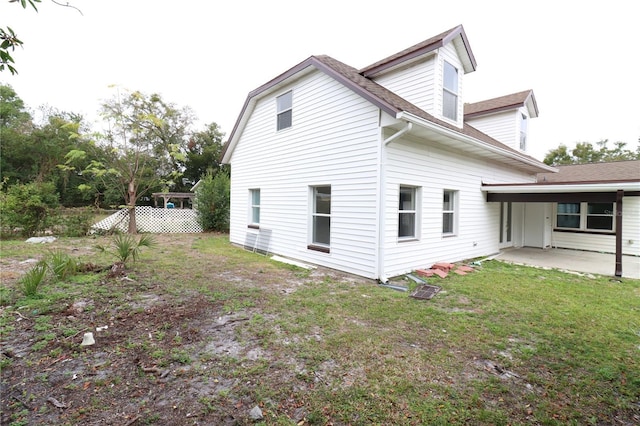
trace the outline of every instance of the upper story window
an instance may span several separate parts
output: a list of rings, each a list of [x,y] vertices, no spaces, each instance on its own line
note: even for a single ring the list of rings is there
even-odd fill
[[[417,234],[416,229],[417,222],[416,217],[417,193],[418,191],[416,187],[400,186],[399,197],[399,210],[398,235],[399,239],[415,239]]]
[[[277,97],[277,130],[280,130],[288,128],[292,126],[292,92],[290,91]]]
[[[445,61],[443,68],[443,116],[452,120],[456,121],[458,112],[458,70],[452,65]]]
[[[525,114],[521,114],[520,125],[520,150],[525,151],[526,151],[527,128],[528,122],[527,117]]]
[[[260,225],[260,189],[250,189],[250,225]]]

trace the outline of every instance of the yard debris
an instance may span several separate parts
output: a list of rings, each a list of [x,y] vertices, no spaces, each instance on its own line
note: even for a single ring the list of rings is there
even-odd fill
[[[264,418],[263,415],[262,411],[259,406],[255,406],[250,412],[249,414],[250,418],[256,421],[262,420]]]
[[[468,273],[476,271],[473,267],[465,264],[460,264],[458,265],[446,262],[436,262],[428,269],[418,269],[414,272],[419,275],[423,277],[429,278],[435,275],[439,276],[441,278],[446,278],[450,271],[459,275],[465,275]]]
[[[24,242],[29,243],[50,243],[56,241],[57,238],[52,236],[48,236],[46,237],[33,237],[29,238]]]
[[[429,300],[435,296],[441,289],[441,287],[432,285],[425,284],[417,287],[415,291],[411,293],[410,297],[423,300]]]
[[[80,346],[86,346],[93,345],[95,344],[95,340],[92,332],[86,332],[88,333],[84,333],[82,343],[81,342]]]
[[[58,408],[66,408],[69,407],[65,404],[60,402],[56,399],[52,397],[48,397],[47,400],[49,402]]]

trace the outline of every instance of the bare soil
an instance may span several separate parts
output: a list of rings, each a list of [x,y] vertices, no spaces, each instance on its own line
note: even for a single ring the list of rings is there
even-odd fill
[[[264,415],[270,410],[286,413],[293,423],[304,423],[304,402],[296,399],[295,393],[281,393],[281,399],[265,402],[256,397],[260,384],[253,381],[252,369],[268,369],[269,387],[314,386],[295,379],[290,360],[261,348],[259,339],[249,331],[252,320],[262,313],[259,295],[263,292],[281,294],[284,298],[305,280],[317,279],[319,274],[330,274],[335,279],[353,282],[353,277],[326,270],[318,270],[306,277],[287,269],[270,269],[268,277],[251,267],[236,266],[232,269],[216,266],[215,256],[188,249],[198,235],[159,236],[160,245],[169,244],[183,250],[182,267],[197,269],[201,275],[199,281],[208,283],[209,297],[183,286],[176,292],[176,280],[189,278],[192,274],[174,270],[167,273],[135,266],[136,273],[109,279],[104,277],[94,294],[79,293],[65,300],[64,306],[54,306],[46,313],[8,306],[2,307],[0,313],[11,318],[2,336],[2,381],[0,385],[1,425],[28,425],[125,425],[144,424],[201,425],[252,424],[257,406]],[[4,257],[0,263],[3,285],[13,285],[32,262]],[[81,346],[85,332],[92,332],[96,343],[89,346]],[[228,310],[234,303],[238,310]]]

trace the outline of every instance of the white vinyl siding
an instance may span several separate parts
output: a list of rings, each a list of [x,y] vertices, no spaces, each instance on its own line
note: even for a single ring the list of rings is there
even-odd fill
[[[276,131],[273,120],[276,114],[276,104],[273,96],[267,96],[257,101],[232,156],[230,241],[241,246],[247,237],[246,216],[246,198],[249,188],[261,187],[260,232],[269,232],[269,251],[284,256],[372,278],[376,277],[376,246],[378,227],[376,203],[377,169],[380,138],[378,126],[379,110],[367,101],[323,73],[317,71],[295,81],[295,125],[286,131]],[[310,226],[309,187],[319,185],[331,186],[331,253],[308,250]]]
[[[412,64],[411,67],[402,68],[374,78],[374,81],[379,84],[402,97],[419,108],[434,115],[435,83],[437,73],[435,69],[436,64],[435,55],[416,63]]]
[[[384,276],[390,277],[409,272],[419,267],[428,267],[439,261],[454,262],[499,252],[499,231],[500,203],[487,203],[481,189],[482,182],[514,182],[531,183],[536,179],[527,173],[514,171],[504,166],[476,159],[467,155],[443,149],[437,144],[426,141],[409,141],[401,137],[388,145],[385,171],[384,202],[386,225],[383,237],[384,250]],[[398,185],[408,185],[420,187],[420,201],[417,208],[420,212],[419,233],[417,240],[409,242],[400,242],[397,237],[398,223]],[[448,238],[443,235],[443,188],[457,190],[456,196],[458,217],[456,238]]]
[[[528,146],[521,150],[521,145],[522,115],[527,116],[527,123],[529,119],[525,108],[522,108],[514,110],[506,111],[484,116],[477,117],[473,117],[467,120],[468,124],[497,140],[514,149],[526,152]]]

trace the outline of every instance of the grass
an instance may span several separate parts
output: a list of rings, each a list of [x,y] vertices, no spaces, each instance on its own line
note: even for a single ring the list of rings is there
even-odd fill
[[[69,345],[69,339],[84,332],[81,314],[72,324],[61,325],[63,311],[74,299],[91,299],[90,319],[102,324],[115,317],[114,334],[127,323],[166,314],[154,328],[143,323],[142,341],[139,335],[124,335],[112,346],[118,366],[129,352],[148,360],[141,364],[182,371],[180,380],[198,381],[212,389],[182,402],[199,407],[202,422],[221,418],[247,401],[262,406],[266,424],[350,424],[354,425],[385,424],[545,424],[634,424],[640,419],[640,281],[627,279],[620,282],[604,277],[594,278],[491,261],[472,274],[431,281],[443,288],[431,301],[411,299],[406,294],[330,271],[305,272],[229,245],[226,235],[175,236],[142,253],[131,274],[133,281],[107,281],[100,274],[77,274],[40,288],[41,298],[18,298],[0,313],[3,339],[15,332],[17,311],[30,322],[34,335],[28,363],[50,365],[53,357],[77,357],[83,354]],[[217,319],[226,315],[239,315],[226,344],[237,352],[215,352],[216,341],[227,328],[215,326]],[[181,317],[184,300],[205,304],[209,317]],[[144,373],[136,380],[150,381],[129,390],[127,395],[156,382],[153,374]],[[1,256],[23,258],[26,254],[16,244]],[[109,377],[124,385],[135,380],[112,371]],[[28,257],[46,256],[45,248],[32,246]],[[96,245],[87,240],[64,243],[76,246]],[[153,309],[162,298],[172,309]],[[301,408],[303,418],[293,416]],[[26,417],[15,411],[16,420]],[[16,359],[8,365],[16,369]]]

